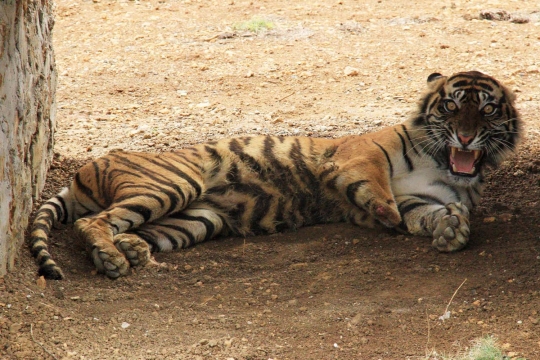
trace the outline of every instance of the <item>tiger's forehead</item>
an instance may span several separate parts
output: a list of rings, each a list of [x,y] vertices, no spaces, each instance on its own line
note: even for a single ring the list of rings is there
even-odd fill
[[[503,93],[502,89],[498,82],[490,77],[486,76],[473,76],[461,74],[457,74],[448,78],[443,87],[445,92],[449,94],[455,93],[456,91],[461,92],[467,92],[486,93],[496,97],[502,97]]]

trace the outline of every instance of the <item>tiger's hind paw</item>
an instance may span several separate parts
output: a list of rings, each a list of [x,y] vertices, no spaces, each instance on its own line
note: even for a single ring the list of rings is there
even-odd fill
[[[451,252],[460,250],[466,245],[469,239],[470,230],[469,229],[469,212],[466,206],[460,203],[453,203],[446,206],[448,214],[443,216],[433,233],[433,240],[432,245],[440,251],[443,252]]]
[[[118,250],[125,255],[131,266],[144,266],[151,263],[156,261],[152,260],[150,249],[148,243],[135,234],[124,233],[114,236],[113,242]]]
[[[91,256],[96,267],[99,273],[104,273],[108,277],[112,279],[127,275],[130,265],[128,261],[123,254],[119,252],[116,248],[111,245],[110,247],[100,249],[99,247],[94,247],[91,252]]]

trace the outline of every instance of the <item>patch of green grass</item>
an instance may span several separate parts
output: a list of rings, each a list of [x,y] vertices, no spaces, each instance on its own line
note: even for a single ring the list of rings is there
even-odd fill
[[[274,28],[273,22],[264,19],[258,18],[253,18],[253,19],[246,21],[238,23],[233,24],[232,28],[235,30],[240,30],[253,32],[258,33],[264,30],[269,30]]]
[[[424,360],[503,360],[508,359],[498,346],[495,338],[491,336],[488,336],[483,338],[477,339],[473,342],[473,346],[466,352],[454,356],[442,355],[435,352],[435,351],[427,355]],[[527,360],[524,358],[520,358],[516,360]]]
[[[493,360],[502,359],[503,355],[502,351],[498,347],[496,341],[493,337],[489,336],[481,339],[477,340],[464,359],[469,360]]]

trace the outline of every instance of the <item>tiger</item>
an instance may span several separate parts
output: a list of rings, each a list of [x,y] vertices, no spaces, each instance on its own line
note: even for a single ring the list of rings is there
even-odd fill
[[[29,247],[39,266],[39,274],[49,279],[62,279],[65,275],[49,253],[47,242],[52,226],[74,223],[76,237],[83,241],[97,271],[113,279],[127,275],[131,267],[156,265],[153,253],[182,249],[221,235],[247,236],[280,232],[316,224],[346,222],[365,227],[388,227],[404,233],[432,238],[432,246],[440,252],[454,252],[464,248],[470,239],[469,213],[482,196],[485,168],[495,167],[515,150],[522,130],[513,92],[491,76],[474,70],[446,76],[435,72],[427,78],[427,90],[420,99],[416,110],[405,122],[370,133],[333,138],[257,135],[210,141],[174,151],[159,153],[130,152],[118,150],[90,162],[79,169],[69,186],[47,201],[37,211],[30,230]]]

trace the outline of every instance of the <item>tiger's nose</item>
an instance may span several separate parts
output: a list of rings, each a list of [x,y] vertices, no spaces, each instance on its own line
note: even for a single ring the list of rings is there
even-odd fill
[[[469,145],[472,141],[475,138],[476,134],[469,135],[460,133],[458,131],[458,137],[461,144],[465,145]]]

